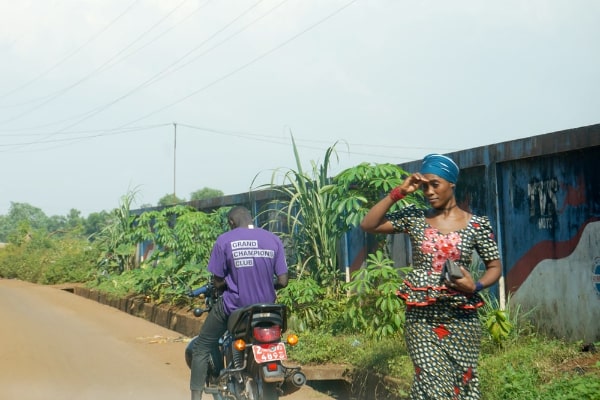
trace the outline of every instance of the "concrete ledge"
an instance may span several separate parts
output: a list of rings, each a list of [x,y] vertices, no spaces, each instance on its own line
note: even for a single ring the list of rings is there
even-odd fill
[[[343,380],[351,383],[351,376],[353,367],[348,365],[330,364],[325,364],[323,365],[302,365],[302,371],[306,376],[307,380],[311,381],[336,380]]]
[[[93,289],[78,286],[70,288],[64,287],[60,289],[69,291],[79,296],[87,298],[117,309],[132,315],[142,318],[159,325],[175,331],[189,337],[195,336],[198,332],[204,320],[203,316],[199,318],[193,316],[192,311],[182,311],[167,305],[157,305],[145,302],[143,298],[137,297],[121,298],[113,297]]]

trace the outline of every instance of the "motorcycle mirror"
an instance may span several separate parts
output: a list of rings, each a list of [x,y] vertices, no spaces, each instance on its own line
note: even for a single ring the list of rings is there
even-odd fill
[[[200,317],[204,312],[204,310],[200,308],[195,308],[193,311],[194,316],[196,317]]]

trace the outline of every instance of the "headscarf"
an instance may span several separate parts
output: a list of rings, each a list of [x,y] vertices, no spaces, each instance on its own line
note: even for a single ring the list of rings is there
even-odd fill
[[[459,173],[459,168],[453,160],[446,156],[439,154],[429,154],[423,159],[423,163],[420,172],[422,174],[434,174],[446,180],[451,183],[456,183]]]

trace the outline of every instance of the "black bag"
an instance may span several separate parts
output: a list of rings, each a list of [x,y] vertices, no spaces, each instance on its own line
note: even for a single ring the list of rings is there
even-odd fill
[[[450,259],[447,259],[444,264],[442,271],[442,278],[447,281],[452,281],[455,279],[461,278],[464,276],[458,264],[454,261]]]

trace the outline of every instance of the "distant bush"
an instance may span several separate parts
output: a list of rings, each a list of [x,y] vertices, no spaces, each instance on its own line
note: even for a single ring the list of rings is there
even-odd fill
[[[69,282],[86,282],[96,271],[95,262],[99,253],[93,248],[87,240],[75,237],[53,237],[44,231],[35,231],[26,233],[23,239],[13,240],[4,248],[0,250],[0,278],[18,279],[35,283],[46,284],[53,284]]]

